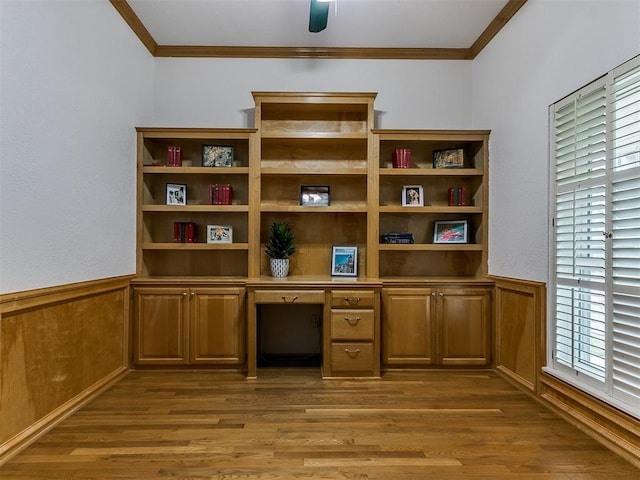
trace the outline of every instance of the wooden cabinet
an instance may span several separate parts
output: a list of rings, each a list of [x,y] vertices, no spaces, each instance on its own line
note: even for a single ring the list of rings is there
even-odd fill
[[[383,362],[386,366],[428,366],[436,363],[436,347],[435,302],[435,289],[427,288],[385,288],[382,292],[382,310]]]
[[[382,297],[383,351],[383,364],[388,367],[400,366],[405,367],[438,366],[485,366],[491,364],[491,287],[394,287],[383,289]]]
[[[138,365],[184,365],[188,363],[188,334],[189,300],[188,289],[182,288],[149,288],[134,288],[134,312],[133,335],[134,343],[133,347],[134,363]]]
[[[241,366],[245,363],[244,302],[244,288],[236,287],[134,287],[134,363],[138,365],[194,365]]]
[[[343,290],[333,289],[329,295],[329,304],[325,311],[323,361],[323,373],[325,377],[352,376],[378,377],[380,373],[379,346],[379,292],[375,290]]]
[[[252,185],[249,174],[251,152],[254,147],[255,129],[185,129],[138,128],[138,210],[137,272],[139,276],[148,278],[175,276],[195,277],[246,276],[248,271],[248,252],[252,226],[249,220],[249,193]],[[233,162],[231,167],[203,167],[203,147],[207,145],[219,145],[233,148]],[[231,242],[210,243],[207,237],[208,225],[230,226],[232,231]],[[216,204],[216,199],[210,195],[210,185],[229,185],[230,204]],[[176,234],[176,222],[195,225],[194,241],[189,243]],[[170,184],[184,186],[184,204],[174,204],[168,197],[168,188]],[[168,161],[168,147],[180,147],[182,166],[169,166]]]
[[[435,281],[454,278],[462,281],[484,279],[487,274],[488,149],[489,131],[373,130],[377,167],[376,198],[371,220],[377,224],[380,240],[369,246],[375,251],[370,269],[373,275],[385,280],[425,278]],[[466,239],[450,237],[451,241],[439,243],[448,237],[441,235],[437,242],[434,234],[436,222],[441,222],[442,228],[457,222],[466,222]],[[459,168],[435,168],[433,155],[444,150],[460,151],[464,159]],[[396,149],[409,149],[410,162],[407,168],[393,168],[393,156]],[[389,233],[408,233],[413,235],[414,243],[384,243],[382,236]],[[404,189],[409,190],[419,186],[424,194],[416,206],[402,200]]]

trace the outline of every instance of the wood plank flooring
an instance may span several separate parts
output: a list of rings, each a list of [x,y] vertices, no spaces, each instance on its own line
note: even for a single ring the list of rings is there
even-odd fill
[[[319,369],[260,369],[257,381],[248,381],[237,373],[134,371],[108,391],[63,422],[0,468],[1,479],[136,479],[326,479],[399,480],[435,479],[640,480],[640,471],[491,372],[444,372],[388,373],[380,380],[321,380]]]

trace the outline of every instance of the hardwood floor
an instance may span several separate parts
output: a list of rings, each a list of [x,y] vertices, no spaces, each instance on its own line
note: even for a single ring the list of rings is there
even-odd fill
[[[454,372],[388,373],[380,380],[322,380],[318,369],[259,369],[259,380],[249,382],[236,373],[135,371],[108,391],[62,423],[0,468],[1,479],[293,479],[489,479],[640,480],[640,471],[491,372]]]

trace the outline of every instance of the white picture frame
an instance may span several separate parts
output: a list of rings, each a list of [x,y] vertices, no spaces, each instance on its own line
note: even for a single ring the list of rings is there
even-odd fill
[[[179,206],[187,206],[187,184],[167,183],[166,186],[166,205]]]
[[[231,226],[219,225],[207,225],[207,243],[212,244],[224,244],[233,243],[233,229]]]
[[[468,243],[468,224],[467,220],[452,220],[448,221],[434,221],[434,232],[433,243],[436,244],[450,243],[459,244]]]
[[[424,206],[424,193],[422,185],[410,185],[408,186],[403,186],[402,193],[402,207],[420,207]]]
[[[357,246],[333,246],[332,249],[331,276],[351,276],[353,277],[357,276],[358,256],[358,250]]]

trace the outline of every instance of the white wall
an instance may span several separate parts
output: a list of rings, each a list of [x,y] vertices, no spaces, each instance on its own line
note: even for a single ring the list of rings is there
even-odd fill
[[[547,282],[549,229],[548,178],[549,161],[548,148],[548,106],[640,52],[640,0],[530,0],[524,6],[473,63],[473,127],[491,129],[490,158],[490,253],[489,270],[491,274]]]
[[[470,95],[471,63],[463,61],[401,61],[313,59],[166,59],[157,59],[155,81],[155,125],[161,126],[253,127],[253,91],[354,91],[379,92],[375,102],[377,128],[469,128],[471,124],[470,111],[471,99]]]
[[[0,0],[0,207],[0,293],[17,291],[135,273],[135,161],[135,125],[148,123],[152,109],[153,59],[108,1],[41,0]]]

